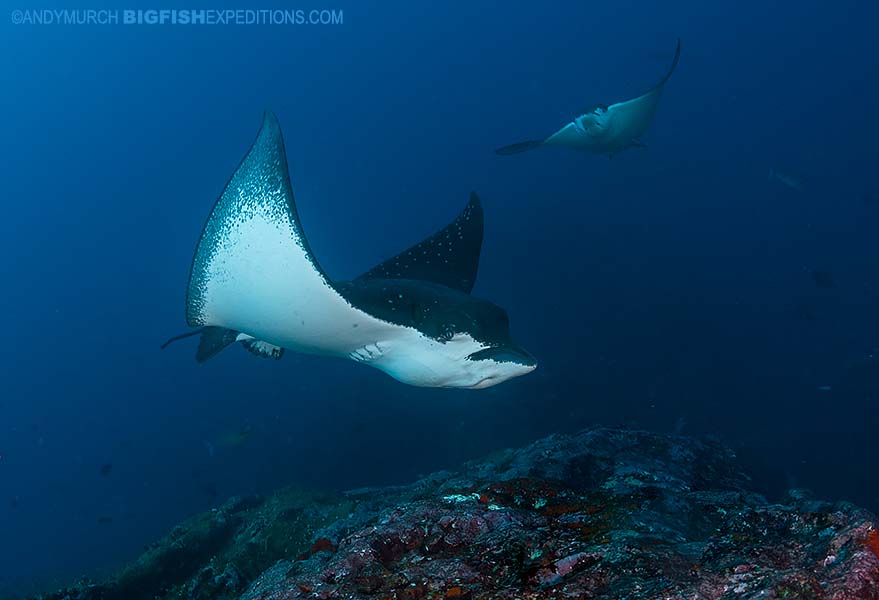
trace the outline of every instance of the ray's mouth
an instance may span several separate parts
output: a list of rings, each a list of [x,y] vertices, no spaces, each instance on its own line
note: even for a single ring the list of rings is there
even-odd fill
[[[484,349],[470,354],[467,358],[472,361],[491,360],[501,363],[514,363],[526,367],[536,367],[537,363],[536,359],[523,349],[511,346],[499,346]]]

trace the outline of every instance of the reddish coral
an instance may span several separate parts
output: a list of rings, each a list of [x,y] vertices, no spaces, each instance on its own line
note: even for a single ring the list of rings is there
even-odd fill
[[[326,551],[331,552],[336,552],[337,548],[332,542],[332,541],[325,537],[322,537],[315,540],[309,550],[301,554],[297,558],[297,560],[306,560],[315,554]]]
[[[879,559],[879,530],[871,529],[868,534],[865,542],[868,549]]]
[[[422,583],[416,583],[399,589],[395,591],[396,600],[421,600],[427,596],[427,586]]]
[[[325,537],[316,539],[311,548],[311,553],[314,554],[320,552],[326,551],[335,552],[337,547],[332,543],[332,541]]]
[[[585,512],[587,508],[583,503],[572,503],[570,504],[563,504],[549,505],[543,508],[542,512],[544,515],[552,517],[581,512]]]
[[[472,464],[464,472],[436,474],[411,486],[353,493],[332,506],[333,514],[347,515],[335,523],[308,529],[321,532],[296,541],[306,550],[300,561],[290,565],[286,551],[255,581],[240,581],[249,588],[243,597],[255,600],[487,600],[548,600],[598,598],[703,598],[756,597],[879,600],[879,525],[871,514],[845,503],[836,504],[790,497],[787,504],[769,503],[748,491],[748,482],[721,446],[680,437],[665,439],[654,434],[596,429],[569,436],[553,436],[515,452],[516,460],[505,464],[500,474],[494,461]],[[191,582],[163,582],[168,590],[197,590],[186,597],[217,597],[218,558],[210,558]],[[113,582],[42,598],[52,600],[136,597]],[[253,519],[262,526],[267,515],[254,508],[255,514],[225,513],[225,519],[242,519],[240,532],[231,538],[249,540]],[[220,556],[212,545],[205,555]],[[449,498],[451,490],[461,490],[459,497]],[[232,545],[221,552],[241,552]],[[858,552],[849,551],[854,539]]]

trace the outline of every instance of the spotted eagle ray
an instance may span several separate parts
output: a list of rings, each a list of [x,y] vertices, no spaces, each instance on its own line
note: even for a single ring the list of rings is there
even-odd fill
[[[676,68],[680,57],[680,40],[678,40],[674,57],[670,68],[662,80],[645,93],[635,98],[607,106],[602,104],[589,108],[553,134],[541,140],[530,140],[509,145],[496,149],[496,153],[502,155],[511,155],[544,146],[562,146],[597,154],[607,154],[611,157],[623,150],[634,147],[647,147],[639,140],[652,123],[664,86]]]
[[[286,350],[346,358],[375,367],[402,382],[422,387],[485,388],[533,371],[537,362],[510,339],[508,315],[502,308],[470,295],[477,273],[483,235],[483,209],[475,192],[462,212],[447,227],[351,281],[332,281],[315,259],[304,234],[293,199],[282,134],[276,117],[268,111],[255,141],[216,202],[205,225],[192,262],[186,302],[188,324],[199,329],[173,337],[162,346],[187,336],[201,335],[195,360],[202,363],[236,341],[257,356],[280,358]]]

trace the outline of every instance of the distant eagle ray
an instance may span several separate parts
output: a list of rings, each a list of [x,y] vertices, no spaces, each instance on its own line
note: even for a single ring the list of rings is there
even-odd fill
[[[559,130],[542,140],[529,140],[508,145],[494,150],[498,155],[511,155],[545,146],[562,146],[596,154],[606,154],[612,156],[628,148],[647,147],[640,139],[652,123],[664,86],[676,68],[680,57],[681,45],[678,39],[674,57],[671,66],[665,76],[647,92],[635,98],[607,106],[602,104],[587,109]]]

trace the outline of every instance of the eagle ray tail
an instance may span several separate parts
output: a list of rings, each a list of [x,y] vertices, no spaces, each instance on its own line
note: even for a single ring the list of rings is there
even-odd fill
[[[161,349],[165,349],[169,345],[174,342],[199,334],[203,332],[205,328],[201,327],[191,331],[171,337],[160,346]]]

